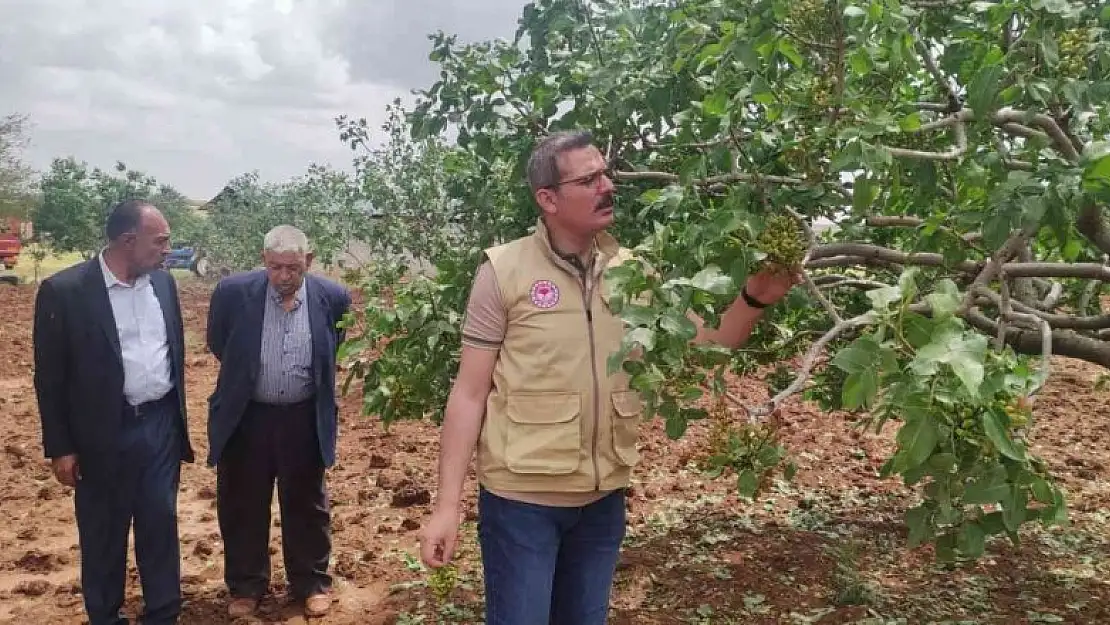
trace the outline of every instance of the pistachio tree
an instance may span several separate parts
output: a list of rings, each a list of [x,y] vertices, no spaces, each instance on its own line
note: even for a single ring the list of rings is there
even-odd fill
[[[741,495],[756,496],[777,469],[793,472],[774,430],[781,404],[800,392],[830,408],[857,413],[864,426],[896,426],[896,448],[881,470],[920,491],[922,502],[906,512],[910,544],[933,543],[939,559],[977,558],[993,535],[1016,537],[1024,522],[1064,522],[1065,496],[1029,446],[1035,396],[1050,374],[1053,354],[1110,366],[1110,316],[1101,312],[1100,295],[1109,275],[1110,234],[1104,212],[1110,197],[1110,9],[1102,3],[1065,0],[685,0],[539,0],[524,7],[515,39],[463,44],[445,33],[433,34],[430,57],[442,70],[406,118],[413,142],[452,135],[460,169],[448,173],[450,194],[482,225],[473,243],[524,235],[536,219],[523,174],[530,148],[545,134],[564,129],[590,129],[612,167],[619,194],[613,232],[636,256],[607,274],[607,304],[627,321],[625,344],[604,366],[628,371],[647,404],[645,416],[662,418],[674,439],[683,436],[691,420],[712,419],[708,467],[734,475]],[[479,250],[444,253],[446,271],[396,284],[389,307],[372,297],[347,348],[364,380],[365,408],[385,419],[439,417],[458,361],[458,324]],[[800,272],[804,284],[772,311],[744,350],[692,345],[692,312],[715,324],[751,272],[765,266]],[[729,375],[792,359],[793,367],[772,375],[767,399],[729,392]]]
[[[143,199],[151,202],[161,210],[170,224],[175,238],[193,239],[203,228],[203,223],[191,208],[187,198],[172,186],[161,183],[152,176],[118,161],[112,169],[93,167],[72,157],[54,159],[48,171],[43,174],[39,183],[40,198],[32,210],[31,216],[37,233],[48,238],[52,249],[59,252],[77,252],[91,258],[105,243],[104,224],[112,207],[119,202],[130,199]]]

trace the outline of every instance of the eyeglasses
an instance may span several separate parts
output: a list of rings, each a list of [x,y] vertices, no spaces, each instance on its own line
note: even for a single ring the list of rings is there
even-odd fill
[[[589,188],[595,188],[599,186],[603,178],[613,179],[613,170],[609,167],[602,169],[580,176],[573,178],[559,181],[552,185],[548,188],[555,188],[565,185],[574,184]]]

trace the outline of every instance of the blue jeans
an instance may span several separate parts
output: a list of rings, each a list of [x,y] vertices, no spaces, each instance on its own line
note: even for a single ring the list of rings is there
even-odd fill
[[[621,489],[585,507],[552,507],[513,501],[495,495],[482,488],[480,492],[478,531],[484,569],[487,625],[602,625],[607,622],[609,599],[620,547],[625,534],[625,494]]]

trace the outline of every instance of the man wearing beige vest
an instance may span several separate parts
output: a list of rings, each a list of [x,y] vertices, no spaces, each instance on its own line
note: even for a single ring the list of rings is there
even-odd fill
[[[603,157],[588,133],[574,132],[548,136],[534,149],[528,168],[529,183],[541,212],[535,234],[489,249],[473,285],[464,325],[460,369],[448,402],[441,437],[438,492],[435,510],[420,534],[422,561],[436,569],[451,560],[456,545],[463,482],[476,446],[479,483],[479,534],[485,581],[487,625],[592,625],[605,623],[618,552],[625,533],[625,492],[638,457],[637,442],[642,406],[625,373],[607,374],[606,359],[619,347],[624,330],[621,319],[608,310],[599,287],[605,270],[626,255],[605,231],[613,221],[614,188]],[[752,276],[715,330],[697,320],[699,341],[734,347],[744,343],[765,307],[781,299],[798,281],[797,275],[766,270]]]

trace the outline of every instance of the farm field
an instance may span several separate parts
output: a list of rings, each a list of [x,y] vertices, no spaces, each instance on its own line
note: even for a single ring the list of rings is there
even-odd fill
[[[629,536],[619,569],[611,622],[618,624],[989,623],[1110,623],[1110,486],[1106,483],[1110,456],[1110,394],[1094,390],[1099,367],[1058,358],[1052,380],[1039,401],[1035,445],[1068,492],[1071,526],[1024,531],[1020,549],[1004,542],[993,542],[979,563],[947,570],[933,564],[930,549],[907,550],[901,516],[913,494],[896,480],[878,480],[878,468],[890,446],[889,434],[856,433],[847,419],[793,400],[783,410],[783,433],[800,469],[793,483],[778,485],[753,505],[735,498],[731,477],[709,480],[695,467],[706,432],[698,423],[680,443],[668,442],[659,424],[644,425],[643,462],[629,504]],[[429,510],[429,492],[434,490],[436,431],[432,424],[402,423],[385,433],[373,419],[359,416],[360,399],[354,394],[342,399],[339,463],[328,476],[333,506],[336,603],[330,615],[316,622],[332,625],[481,622],[481,575],[470,507],[460,560],[460,585],[442,606],[425,587],[415,548],[417,529]],[[34,285],[0,286],[0,485],[0,623],[83,623],[71,494],[55,482],[42,458],[32,379],[31,331]],[[218,367],[202,346],[209,286],[198,281],[180,281],[187,334],[187,376],[191,434],[200,462],[185,466],[179,503],[186,608],[181,623],[225,623],[221,542],[214,513],[214,472],[205,467],[205,407]],[[299,610],[283,603],[279,524],[275,513],[271,552],[275,555],[273,593],[256,623],[303,623]],[[134,615],[141,607],[137,576],[132,568],[126,609]],[[762,384],[755,380],[736,381],[738,392],[763,396]]]

